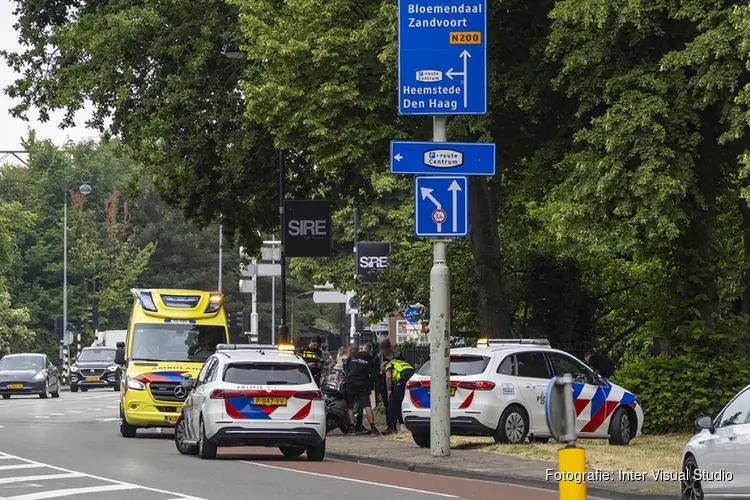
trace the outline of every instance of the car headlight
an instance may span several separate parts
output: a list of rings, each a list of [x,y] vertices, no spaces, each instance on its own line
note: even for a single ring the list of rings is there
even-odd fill
[[[145,384],[139,381],[132,379],[128,379],[127,384],[128,388],[136,390],[145,390],[146,388]]]
[[[45,378],[46,378],[46,372],[44,371],[40,371],[32,378],[35,380],[41,380]]]
[[[73,372],[78,372],[79,370],[78,366],[76,364],[72,364],[74,365],[71,365],[70,370]]]
[[[108,371],[113,372],[117,371],[118,367],[118,365],[112,365],[107,368]]]

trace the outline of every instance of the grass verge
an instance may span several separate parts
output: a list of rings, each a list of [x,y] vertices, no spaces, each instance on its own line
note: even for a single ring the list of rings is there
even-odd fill
[[[605,440],[583,439],[578,441],[578,445],[586,450],[587,465],[593,469],[637,471],[651,473],[651,469],[662,469],[673,472],[679,472],[682,449],[690,438],[689,434],[670,434],[669,435],[639,436],[627,446],[612,446]],[[556,461],[558,450],[563,446],[553,440],[546,444],[501,445],[495,443],[492,438],[451,436],[451,448],[516,456],[533,459]],[[411,433],[406,432],[391,437],[393,439],[412,443]]]

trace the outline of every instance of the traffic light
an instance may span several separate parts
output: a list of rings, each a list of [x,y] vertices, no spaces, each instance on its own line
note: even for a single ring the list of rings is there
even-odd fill
[[[99,324],[99,320],[98,305],[94,304],[93,306],[89,307],[88,320],[89,325],[95,330],[98,330]]]
[[[64,333],[63,318],[62,316],[57,316],[55,319],[55,335],[57,339],[61,341],[64,337]]]
[[[251,330],[251,313],[246,311],[242,313],[242,331],[245,332],[250,332]]]

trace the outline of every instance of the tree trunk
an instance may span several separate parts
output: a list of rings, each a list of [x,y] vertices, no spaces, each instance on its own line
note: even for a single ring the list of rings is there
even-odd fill
[[[511,318],[503,275],[503,260],[497,222],[497,212],[490,194],[489,187],[485,178],[472,175],[469,184],[470,237],[475,267],[476,279],[479,296],[479,315],[482,335],[491,338],[512,338]]]
[[[750,210],[746,198],[740,198],[739,202],[742,219],[743,246],[744,248],[744,269],[742,283],[742,290],[741,313],[750,314]]]

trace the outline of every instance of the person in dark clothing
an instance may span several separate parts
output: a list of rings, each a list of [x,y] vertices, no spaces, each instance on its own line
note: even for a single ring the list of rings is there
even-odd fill
[[[597,373],[606,378],[611,376],[614,372],[614,363],[611,358],[603,354],[589,352],[584,356],[584,361]]]
[[[299,354],[306,362],[318,386],[322,385],[321,384],[323,370],[325,363],[323,352],[320,348],[321,342],[322,341],[320,336],[314,336],[309,344],[301,349]]]
[[[374,374],[372,348],[371,344],[366,344],[361,351],[352,356],[347,359],[345,367],[344,390],[350,426],[352,429],[355,425],[354,412],[355,403],[359,404],[359,409],[363,409],[367,420],[370,426],[370,431],[359,431],[358,434],[369,434],[378,432],[374,424],[373,412],[371,406],[370,395],[373,389],[374,384],[373,375]]]

